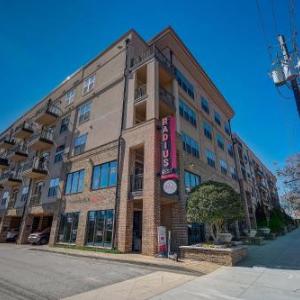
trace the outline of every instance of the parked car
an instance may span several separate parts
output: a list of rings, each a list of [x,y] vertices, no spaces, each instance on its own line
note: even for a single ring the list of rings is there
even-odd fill
[[[18,238],[19,230],[18,228],[11,228],[13,229],[9,229],[6,235],[6,241],[9,242],[16,242],[17,238]]]
[[[49,241],[50,233],[50,229],[49,227],[41,231],[37,232],[31,233],[28,238],[28,242],[33,245],[33,244],[38,245],[43,245],[48,243]]]

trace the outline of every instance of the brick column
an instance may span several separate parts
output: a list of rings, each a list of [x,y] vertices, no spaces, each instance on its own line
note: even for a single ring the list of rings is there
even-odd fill
[[[126,115],[125,128],[130,128],[134,126],[135,111],[134,113],[135,107],[134,108],[135,103],[134,100],[135,102],[134,95],[135,97],[136,78],[136,72],[132,72],[128,79],[128,92],[126,106],[125,110],[126,112],[125,117]]]
[[[31,232],[32,225],[33,219],[33,215],[31,215],[25,214],[22,221],[21,226],[20,232],[19,235],[17,242],[19,244],[23,244],[27,243],[27,239],[29,235]]]
[[[131,156],[131,152],[130,147],[126,147],[124,157],[124,166],[122,175],[120,197],[119,209],[117,213],[118,220],[117,223],[117,240],[118,250],[122,252],[130,252],[132,249],[132,240],[133,218],[133,201],[128,199],[130,198],[128,197],[130,190],[130,176]]]
[[[85,235],[86,231],[87,217],[87,212],[85,211],[81,211],[79,217],[78,227],[77,231],[76,244],[78,246],[84,246],[85,244]]]
[[[158,252],[157,233],[157,228],[160,224],[160,184],[158,176],[157,178],[157,173],[159,170],[159,153],[160,149],[159,145],[159,138],[155,123],[154,122],[148,134],[144,149],[144,179],[143,202],[143,213],[142,236],[142,253],[146,255],[153,255]]]

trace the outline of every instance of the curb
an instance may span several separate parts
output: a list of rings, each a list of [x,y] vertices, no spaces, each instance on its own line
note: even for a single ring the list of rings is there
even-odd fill
[[[158,268],[163,269],[168,269],[174,271],[188,273],[193,274],[198,276],[203,275],[205,275],[205,273],[196,270],[192,270],[183,266],[179,266],[163,265],[158,264],[149,262],[135,261],[126,259],[122,259],[106,257],[100,257],[74,253],[60,252],[47,249],[29,248],[29,250],[34,251],[38,251],[43,252],[52,253],[70,256],[87,258],[101,260],[105,260],[115,262],[131,264],[135,265],[139,265]]]

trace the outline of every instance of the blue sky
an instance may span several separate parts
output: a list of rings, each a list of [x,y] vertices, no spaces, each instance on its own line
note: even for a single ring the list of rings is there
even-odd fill
[[[170,24],[174,28],[234,108],[236,115],[232,122],[232,126],[265,163],[269,167],[274,170],[274,162],[282,163],[288,155],[300,152],[300,123],[293,98],[287,99],[280,97],[268,76],[270,62],[260,26],[255,1],[224,0],[172,1],[64,1],[0,0],[0,93],[1,108],[0,131],[4,130],[13,120],[29,108],[65,78],[109,45],[130,28],[135,29],[147,40]],[[288,10],[288,0],[275,0],[275,10],[280,33],[289,34]],[[268,40],[276,46],[276,38],[269,0],[260,0],[263,15],[265,22]],[[287,95],[291,95],[291,91],[282,91]],[[298,30],[300,17],[298,13]]]

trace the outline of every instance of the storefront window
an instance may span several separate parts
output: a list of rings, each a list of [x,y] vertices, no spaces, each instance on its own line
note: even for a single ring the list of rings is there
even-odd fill
[[[86,243],[87,245],[96,246],[107,247],[112,248],[112,242],[113,226],[114,210],[102,210],[100,211],[92,211],[88,212],[87,230]]]
[[[66,213],[61,215],[60,225],[59,230],[58,238],[58,242],[67,243],[75,243],[76,241],[77,232],[79,216],[79,212],[75,212],[73,213]]]

